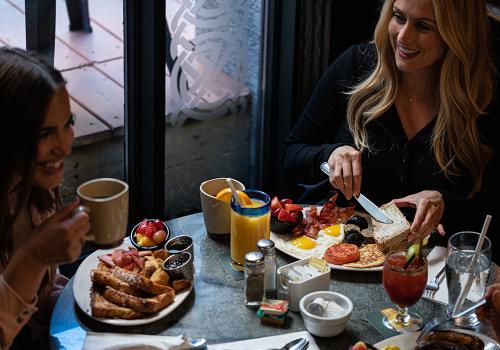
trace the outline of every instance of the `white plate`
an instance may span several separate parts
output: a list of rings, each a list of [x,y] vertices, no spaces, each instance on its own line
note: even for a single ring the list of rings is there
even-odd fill
[[[285,242],[291,238],[278,234],[271,231],[270,238],[275,244],[276,249],[294,258],[299,259],[305,259],[311,257],[311,254],[307,254],[306,250],[302,255],[296,252],[292,252],[286,249]],[[383,271],[383,266],[372,267],[368,268],[360,268],[346,267],[346,266],[327,263],[331,268],[336,270],[355,271],[361,271],[365,272],[374,271]],[[322,255],[315,257],[322,258]]]
[[[270,234],[270,238],[275,244],[276,249],[294,258],[299,259],[305,259],[313,256],[305,250],[303,253],[293,252],[287,249],[285,242],[291,239],[289,236],[279,234],[271,231]],[[383,266],[372,267],[368,268],[360,268],[346,267],[346,266],[327,263],[331,268],[336,270],[353,271],[362,271],[366,272],[375,271],[383,271]],[[364,217],[368,220],[371,220],[371,217],[366,214],[355,211],[355,215],[360,215]],[[305,206],[303,212],[305,218],[306,212],[310,208],[307,206]],[[319,256],[314,256],[318,258],[323,258],[324,252]],[[321,208],[321,206],[317,206],[318,212]]]
[[[127,250],[130,244],[127,238],[122,245],[115,248],[104,250],[98,250],[91,254],[82,262],[77,271],[74,278],[73,289],[74,297],[77,304],[83,312],[98,321],[109,324],[123,326],[127,326],[140,325],[150,323],[160,319],[168,315],[178,307],[188,296],[193,288],[193,283],[191,287],[177,294],[172,304],[159,312],[143,318],[131,320],[118,319],[100,318],[96,318],[92,316],[90,300],[90,291],[92,283],[90,277],[91,270],[97,267],[99,262],[98,257],[105,254],[110,253],[114,250],[121,248]]]
[[[416,340],[420,332],[416,332],[412,333],[407,333],[395,336],[384,340],[373,345],[380,350],[383,346],[392,345],[398,346],[402,350],[413,350],[416,345]],[[496,350],[500,349],[500,345],[488,336],[481,334],[476,333],[472,331],[460,329],[454,329],[452,330],[464,333],[474,335],[478,337],[483,341],[485,345],[484,350]]]

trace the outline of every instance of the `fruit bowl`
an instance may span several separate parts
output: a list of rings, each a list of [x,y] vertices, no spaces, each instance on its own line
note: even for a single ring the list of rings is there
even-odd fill
[[[299,225],[302,221],[303,217],[303,213],[302,212],[298,212],[297,211],[298,215],[294,222],[285,221],[281,221],[277,218],[273,216],[271,216],[271,229],[274,233],[283,234],[290,234],[293,228],[294,228]]]
[[[144,219],[136,225],[134,227],[131,231],[129,236],[131,244],[138,250],[156,250],[162,248],[167,240],[169,239],[170,233],[167,223],[158,219]],[[155,241],[151,238],[146,239],[142,238],[143,236],[151,237],[161,230],[165,231],[164,237],[157,237],[164,234],[158,234],[156,238],[161,238],[161,241]],[[144,231],[145,226],[148,231],[142,235],[137,233],[137,230]],[[142,245],[138,242],[138,237],[141,236]],[[145,222],[147,225],[140,228]],[[147,226],[151,226],[153,224],[152,228],[147,228]],[[159,227],[162,225],[164,227]],[[151,235],[151,231],[153,232]]]

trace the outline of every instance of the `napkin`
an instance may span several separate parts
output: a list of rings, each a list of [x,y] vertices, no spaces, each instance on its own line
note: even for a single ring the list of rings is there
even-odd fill
[[[309,340],[309,345],[308,350],[319,350],[319,349],[313,337],[309,332],[305,331],[290,333],[267,337],[258,338],[234,342],[212,345],[208,345],[208,350],[218,350],[229,349],[233,350],[244,349],[259,349],[280,348],[289,342],[295,339],[304,337]]]
[[[434,279],[440,270],[445,264],[445,261],[447,249],[445,247],[435,246],[427,257],[428,267],[428,282]],[[444,275],[441,280],[441,282],[439,285],[439,290],[429,296],[424,292],[422,298],[442,304],[447,305],[448,303],[448,291],[447,286],[446,275]]]
[[[183,335],[175,336],[162,336],[138,334],[105,333],[96,332],[87,332],[84,345],[82,350],[167,350],[176,350],[189,349],[190,346]]]

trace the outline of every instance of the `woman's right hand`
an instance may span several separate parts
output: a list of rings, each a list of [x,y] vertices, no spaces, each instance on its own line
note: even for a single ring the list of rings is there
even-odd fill
[[[330,172],[330,176],[329,180],[333,187],[334,187],[343,193],[347,200],[351,200],[352,196],[358,197],[360,193],[362,172],[361,161],[361,153],[352,147],[350,146],[342,146],[335,149],[329,157],[328,162]]]
[[[71,262],[75,261],[81,253],[85,235],[89,232],[90,228],[89,217],[87,213],[82,211],[74,213],[74,209],[79,205],[79,200],[78,200],[64,207],[50,217],[40,225],[35,228],[33,235],[27,243],[33,255],[42,265],[47,265]]]

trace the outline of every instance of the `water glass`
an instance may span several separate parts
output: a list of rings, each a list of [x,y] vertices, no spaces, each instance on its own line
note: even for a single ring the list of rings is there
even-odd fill
[[[448,245],[446,263],[446,275],[448,291],[448,300],[447,315],[451,316],[457,300],[469,277],[472,273],[472,284],[462,306],[458,312],[471,306],[477,302],[484,296],[485,292],[491,264],[491,242],[487,237],[485,238],[478,258],[475,265],[471,266],[480,234],[476,232],[469,231],[457,232],[449,238]],[[476,327],[480,323],[474,311],[464,316],[454,319],[455,325],[459,327],[470,328]]]
[[[269,239],[270,235],[270,197],[266,193],[256,190],[246,190],[245,193],[250,197],[252,204],[250,205],[241,206],[232,199],[231,204],[231,235],[230,244],[231,264],[233,268],[239,271],[244,271],[245,253],[257,250],[257,241],[264,238]]]

